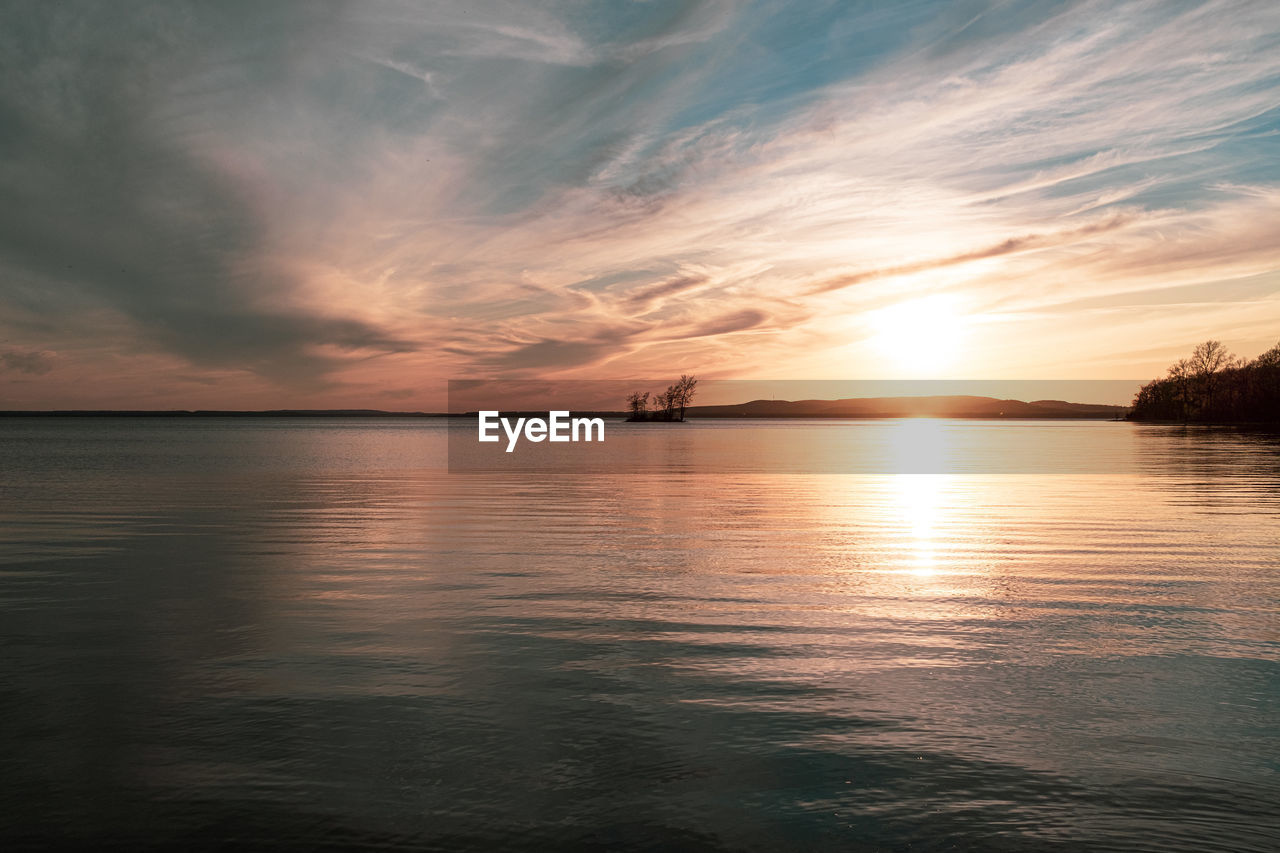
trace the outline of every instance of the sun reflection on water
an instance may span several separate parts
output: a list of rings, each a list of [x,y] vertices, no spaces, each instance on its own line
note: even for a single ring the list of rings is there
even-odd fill
[[[902,571],[922,577],[935,575],[938,570],[937,544],[936,540],[941,516],[941,502],[946,476],[938,474],[900,474],[892,477],[890,481],[893,490],[894,500],[901,514],[904,529],[908,536],[904,549],[906,557]]]
[[[889,470],[897,474],[935,474],[947,471],[953,452],[946,421],[932,418],[911,418],[895,422],[885,436],[884,456]]]

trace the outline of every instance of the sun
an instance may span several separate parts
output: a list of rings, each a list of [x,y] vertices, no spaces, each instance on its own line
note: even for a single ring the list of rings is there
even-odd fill
[[[965,316],[959,309],[956,298],[945,295],[933,295],[895,304],[872,313],[869,318],[872,334],[869,343],[897,368],[913,374],[943,373],[951,366],[959,354],[965,329]]]

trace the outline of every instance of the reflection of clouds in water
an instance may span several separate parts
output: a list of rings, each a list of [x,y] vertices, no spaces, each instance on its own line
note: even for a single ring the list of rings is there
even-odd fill
[[[928,848],[944,837],[964,849],[1043,849],[1071,832],[1083,849],[1131,849],[1159,822],[1162,849],[1204,851],[1209,826],[1237,850],[1274,848],[1275,614],[1280,605],[1274,529],[1277,482],[1273,456],[1245,451],[1258,443],[1234,433],[1149,429],[1171,476],[726,475],[691,442],[696,426],[640,432],[657,444],[685,442],[656,476],[460,476],[443,472],[448,426],[426,422],[246,419],[0,422],[0,456],[7,468],[0,547],[13,579],[0,593],[0,642],[24,652],[0,671],[37,724],[5,726],[6,790],[36,841],[57,847],[67,815],[106,846],[209,846],[187,834],[230,828],[267,846],[393,846],[412,836],[424,847],[484,847],[527,836],[529,849],[564,846],[565,827],[611,839],[657,837],[651,846],[698,847],[692,826],[722,847],[845,848],[852,829],[884,849]],[[1101,442],[1122,432],[1086,425],[1037,428],[919,421],[807,428],[850,453],[851,430],[926,434],[941,426],[952,454],[1006,453],[1009,433],[1034,436],[1043,454],[1072,454],[1082,430]],[[746,423],[732,429],[749,434],[796,427]],[[631,453],[619,430],[605,447]]]

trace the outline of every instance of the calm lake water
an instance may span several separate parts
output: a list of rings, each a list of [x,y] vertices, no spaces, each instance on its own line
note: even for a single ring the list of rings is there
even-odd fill
[[[502,849],[955,850],[1278,850],[1280,840],[1280,442],[1272,435],[1112,423],[714,422],[669,428],[609,426],[607,446],[623,474],[450,474],[442,421],[7,419],[0,426],[0,845],[39,846]],[[767,471],[770,455],[839,445],[838,473]],[[1020,465],[964,471],[937,462],[1005,458],[1016,446]],[[905,474],[848,461],[883,460],[889,446]],[[1028,460],[1086,459],[1085,467]]]

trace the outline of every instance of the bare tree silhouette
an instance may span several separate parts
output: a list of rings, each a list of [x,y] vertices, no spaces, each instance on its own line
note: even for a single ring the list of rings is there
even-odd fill
[[[648,405],[650,398],[649,392],[635,392],[627,397],[628,407],[630,414],[628,420],[643,421],[659,417],[666,421],[682,421],[695,393],[698,380],[692,375],[681,375],[680,379],[668,387],[666,391],[655,394],[651,397],[655,407],[651,415]]]
[[[640,421],[647,419],[648,415],[649,392],[635,392],[627,397],[630,414],[629,420]]]
[[[685,416],[685,410],[689,406],[696,391],[697,379],[691,375],[682,375],[669,391],[674,391],[675,397],[674,401],[679,411],[679,420],[683,421]]]
[[[1251,361],[1233,356],[1220,341],[1210,340],[1196,346],[1190,358],[1181,360],[1170,367],[1165,377],[1145,384],[1135,397],[1130,418],[1136,420],[1174,420],[1188,422],[1280,422],[1280,343]]]

